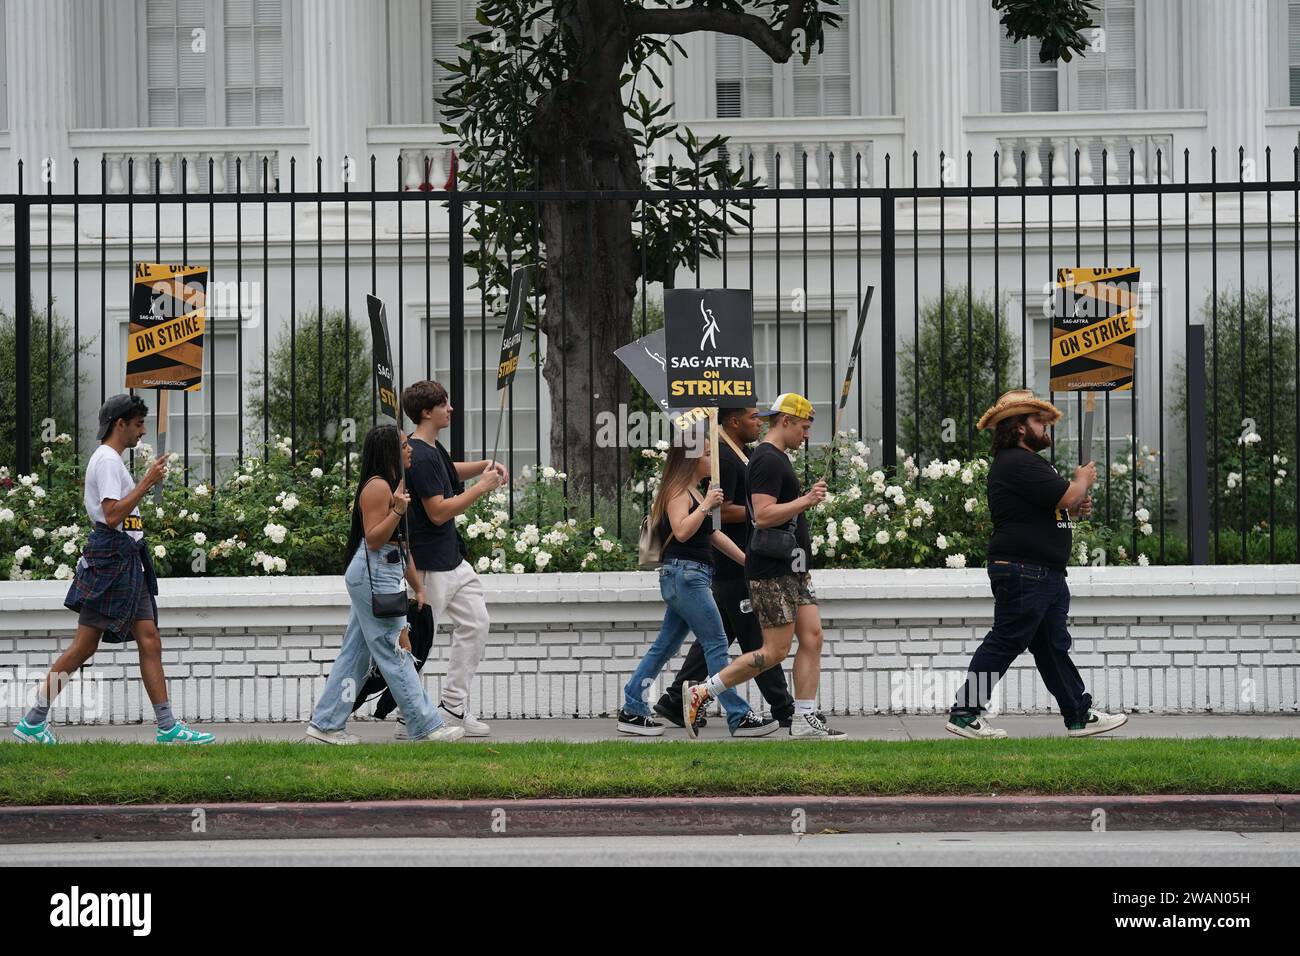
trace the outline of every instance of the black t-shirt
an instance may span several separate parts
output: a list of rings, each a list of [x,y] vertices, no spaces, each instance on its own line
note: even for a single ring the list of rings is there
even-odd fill
[[[773,496],[778,504],[792,502],[802,494],[793,466],[787,454],[765,441],[758,444],[750,457],[747,479],[748,499],[746,505],[751,521],[753,516],[750,506],[753,495],[762,494]],[[757,554],[751,549],[746,551],[745,579],[766,579],[800,573],[809,570],[811,554],[810,535],[805,512],[800,512],[795,523],[795,538],[802,555],[796,550],[790,559],[765,557]],[[788,522],[778,528],[785,529],[789,527]]]
[[[673,533],[667,511],[660,520],[659,532],[664,545],[660,559],[665,562],[673,558],[698,562],[709,565],[714,565],[714,550],[710,539],[713,531],[711,516],[706,515],[696,532],[685,542],[677,540]],[[694,513],[700,505],[692,498],[688,514]]]
[[[432,445],[412,436],[410,442],[412,453],[412,462],[406,476],[407,487],[412,498],[408,512],[410,516],[410,550],[416,566],[420,571],[447,571],[457,568],[467,552],[453,517],[442,524],[434,523],[423,507],[423,499],[440,495],[447,499],[463,493],[464,483],[458,479],[451,458],[439,441]]]
[[[1070,556],[1073,522],[1067,513],[1055,508],[1070,485],[1047,460],[1024,448],[1014,447],[998,451],[990,468],[987,480],[988,499],[994,529],[989,545],[988,558],[1037,564],[1064,571]]]
[[[726,442],[720,442],[719,475],[725,503],[746,506],[746,465]],[[715,580],[738,580],[744,578],[744,567],[724,554],[719,553],[716,558]],[[724,522],[721,527],[722,532],[735,543],[742,552],[747,552],[751,526],[747,520],[733,523]]]

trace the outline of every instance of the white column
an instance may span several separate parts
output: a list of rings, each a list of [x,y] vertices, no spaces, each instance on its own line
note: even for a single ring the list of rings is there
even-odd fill
[[[24,192],[33,193],[46,191],[43,172],[47,158],[53,162],[54,193],[72,193],[72,161],[67,132],[73,116],[72,0],[10,0],[5,5],[6,16],[5,33],[9,97],[8,120],[12,135],[13,169],[5,171],[6,178],[16,186],[16,161],[24,162]],[[97,168],[87,184],[97,189]]]
[[[962,119],[969,56],[968,3],[949,0],[911,0],[893,4],[894,30],[894,66],[895,112],[906,119],[905,156],[891,165],[902,172],[894,183],[910,182],[913,150],[919,152],[920,185],[939,185],[939,152],[952,159],[953,178],[948,185],[964,183],[966,175],[965,147],[962,135]]]
[[[1207,111],[1209,146],[1218,149],[1217,169],[1220,180],[1232,181],[1237,179],[1237,149],[1244,146],[1246,159],[1254,159],[1257,179],[1264,179],[1264,111],[1268,103],[1268,21],[1266,0],[1200,0],[1194,11],[1199,43],[1199,67],[1201,102]],[[1208,175],[1209,156],[1204,159]]]
[[[297,189],[315,189],[317,155],[322,158],[322,188],[335,191],[342,188],[342,166],[345,155],[356,159],[356,188],[369,185],[369,151],[366,126],[378,119],[376,111],[386,74],[383,67],[373,6],[353,0],[313,0],[303,5],[304,97],[305,122],[311,132],[307,156],[298,156]],[[394,188],[395,166],[375,171],[379,188]],[[287,183],[288,170],[281,170],[282,182]]]

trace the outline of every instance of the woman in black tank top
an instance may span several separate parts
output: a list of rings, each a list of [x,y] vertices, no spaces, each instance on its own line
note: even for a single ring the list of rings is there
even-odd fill
[[[711,588],[715,560],[744,562],[744,554],[728,536],[713,528],[711,512],[723,504],[723,489],[712,485],[706,495],[699,495],[698,485],[711,471],[710,449],[706,441],[702,453],[692,457],[686,447],[676,445],[670,449],[651,514],[663,544],[659,574],[660,593],[667,607],[659,635],[624,688],[624,702],[618,716],[618,732],[652,737],[664,734],[664,726],[653,718],[645,696],[665,665],[678,651],[686,635],[693,630],[713,673],[728,662],[728,641]],[[733,736],[762,736],[775,730],[779,724],[772,718],[763,719],[751,712],[744,700],[733,690],[720,697]]]

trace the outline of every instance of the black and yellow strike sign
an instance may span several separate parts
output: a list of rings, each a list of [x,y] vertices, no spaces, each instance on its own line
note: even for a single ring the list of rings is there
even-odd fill
[[[1058,270],[1056,287],[1058,291],[1057,307],[1053,318],[1050,369],[1052,391],[1117,391],[1133,389],[1135,361],[1135,323],[1139,307],[1139,269],[1135,267],[1116,268],[1063,268]]]
[[[201,389],[206,319],[206,290],[209,271],[205,267],[149,263],[135,263],[128,340],[125,386],[130,389],[141,388],[195,391]]]
[[[664,294],[668,401],[674,406],[741,407],[755,404],[754,389],[752,294],[749,290],[723,289],[673,289]]]
[[[392,418],[400,425],[393,365],[387,327],[385,303],[373,295],[367,294],[367,303],[372,335],[372,358],[373,378],[380,412]]]

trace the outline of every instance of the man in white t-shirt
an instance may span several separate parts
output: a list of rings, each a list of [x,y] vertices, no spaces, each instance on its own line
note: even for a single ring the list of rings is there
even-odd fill
[[[145,433],[146,404],[137,397],[126,394],[110,397],[99,410],[99,445],[87,463],[84,502],[94,528],[88,538],[64,605],[80,613],[74,643],[62,654],[39,689],[33,706],[12,732],[20,742],[51,744],[58,742],[49,728],[48,715],[51,704],[76,672],[96,652],[101,638],[111,643],[133,639],[137,642],[142,679],[155,711],[158,728],[156,738],[159,743],[203,744],[216,740],[212,734],[193,730],[172,715],[163,672],[160,635],[157,627],[156,580],[144,537],[139,502],[166,475],[166,455],[155,460],[138,483],[133,480],[121,457],[127,449],[134,448]]]

